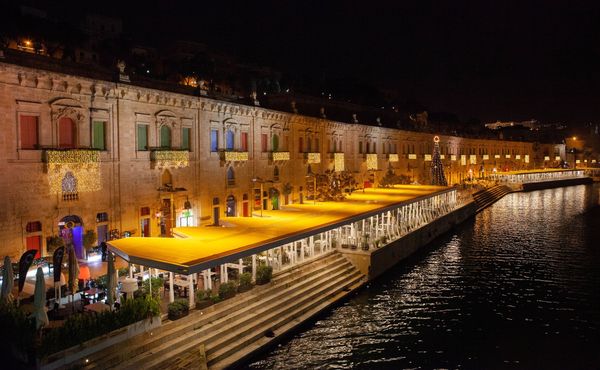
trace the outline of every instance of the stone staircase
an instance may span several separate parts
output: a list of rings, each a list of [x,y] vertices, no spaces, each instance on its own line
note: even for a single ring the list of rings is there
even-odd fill
[[[189,315],[176,321],[167,321],[156,330],[138,336],[90,356],[84,369],[166,369],[201,368],[204,357],[209,368],[219,369],[242,363],[257,350],[274,341],[361,286],[367,280],[345,257],[335,251],[276,275],[270,283],[204,309],[191,311]]]
[[[496,186],[477,192],[473,194],[473,198],[477,206],[476,212],[479,212],[503,197],[508,193],[512,192],[511,188],[505,185],[496,185]]]

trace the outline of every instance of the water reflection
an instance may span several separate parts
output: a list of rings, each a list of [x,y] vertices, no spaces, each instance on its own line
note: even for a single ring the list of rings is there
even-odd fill
[[[437,242],[430,251],[394,269],[349,301],[335,309],[308,329],[252,364],[252,368],[297,369],[321,368],[598,368],[600,360],[596,346],[600,343],[600,209],[590,207],[598,202],[598,187],[577,186],[526,193],[510,194],[450,235]]]

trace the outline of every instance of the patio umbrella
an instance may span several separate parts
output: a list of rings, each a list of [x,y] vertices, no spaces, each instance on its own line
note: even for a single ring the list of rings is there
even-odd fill
[[[13,298],[12,294],[12,290],[14,285],[14,276],[12,267],[12,263],[10,257],[5,256],[4,260],[3,281],[0,296],[0,300],[5,301],[5,300],[10,302]]]
[[[116,281],[115,274],[114,259],[113,254],[109,252],[107,256],[108,265],[107,272],[107,304],[112,307],[115,301],[115,297]]]
[[[49,322],[45,307],[46,303],[46,291],[44,275],[42,268],[38,267],[36,275],[36,280],[34,298],[34,306],[33,315],[35,319],[36,323],[36,329],[38,330],[42,327],[48,325]]]
[[[71,292],[72,296],[71,301],[73,305],[74,299],[74,295],[78,287],[79,266],[78,264],[76,255],[73,246],[70,246],[69,251],[68,280],[68,287]]]

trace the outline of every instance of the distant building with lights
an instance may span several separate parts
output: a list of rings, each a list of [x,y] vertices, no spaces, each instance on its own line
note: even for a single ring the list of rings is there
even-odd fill
[[[376,185],[388,170],[422,183],[429,183],[434,134],[381,126],[374,122],[362,124],[359,117],[345,122],[333,120],[329,115],[319,118],[208,98],[181,92],[170,92],[147,83],[125,83],[16,64],[0,58],[0,115],[3,132],[0,152],[1,190],[0,219],[0,254],[16,257],[26,249],[40,249],[45,254],[48,238],[60,235],[80,244],[83,231],[94,230],[100,241],[119,236],[168,236],[172,225],[205,225],[226,222],[227,217],[250,217],[261,208],[276,209],[288,202],[302,202],[310,196],[308,174],[342,170],[351,172],[360,187]],[[449,184],[459,183],[470,170],[522,169],[557,165],[565,156],[564,145],[476,139],[442,135],[439,145],[442,162]]]

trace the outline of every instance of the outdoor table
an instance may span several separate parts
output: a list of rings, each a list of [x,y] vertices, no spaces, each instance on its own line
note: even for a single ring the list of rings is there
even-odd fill
[[[84,311],[95,312],[101,313],[100,312],[111,310],[110,309],[112,308],[108,305],[107,305],[102,302],[97,302],[92,304],[84,306]]]
[[[81,293],[83,296],[92,297],[94,298],[91,298],[95,301],[96,300],[99,293],[103,293],[104,291],[104,290],[97,288],[90,288],[92,289],[82,291]]]

